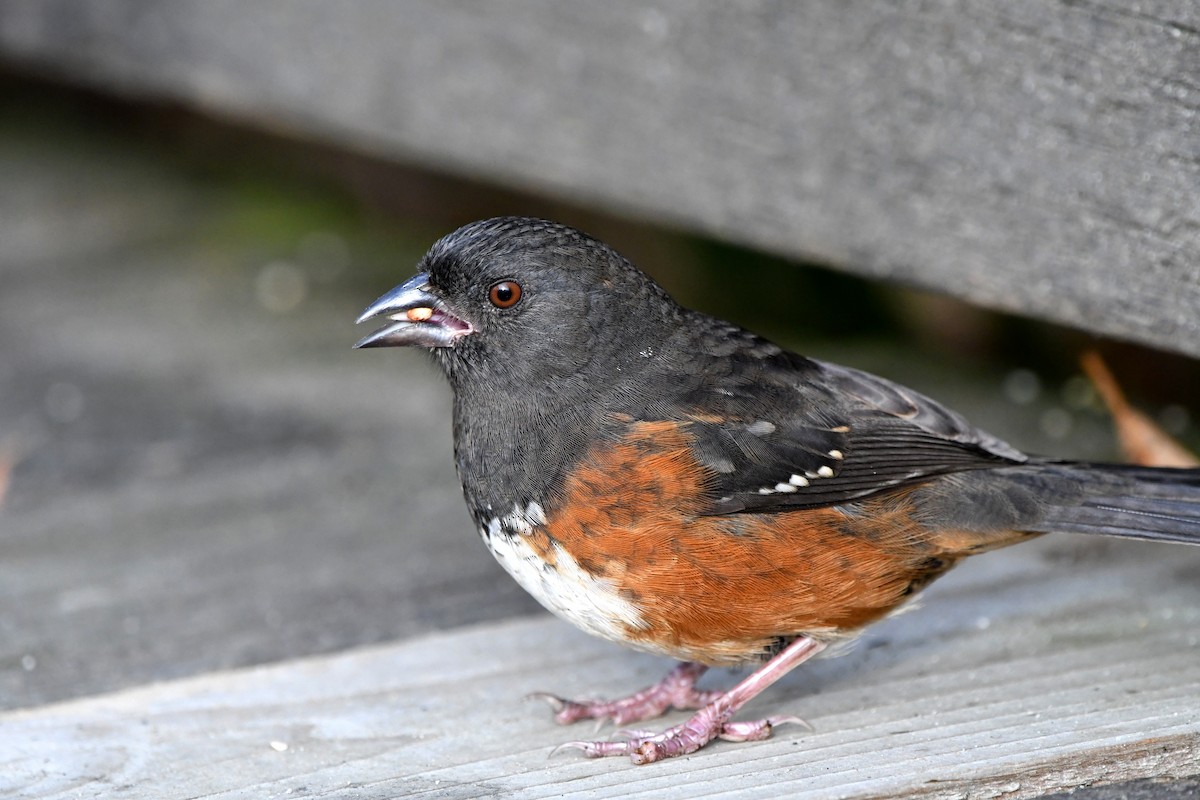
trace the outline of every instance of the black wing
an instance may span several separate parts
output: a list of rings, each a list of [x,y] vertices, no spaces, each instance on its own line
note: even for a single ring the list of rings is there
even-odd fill
[[[711,513],[797,509],[837,504],[941,474],[1021,463],[1028,458],[1002,441],[970,425],[963,417],[920,393],[868,373],[797,356],[738,329],[740,347],[714,361],[698,383],[678,388],[676,395],[687,414],[699,458],[716,476],[711,485]],[[721,331],[723,342],[730,331]]]

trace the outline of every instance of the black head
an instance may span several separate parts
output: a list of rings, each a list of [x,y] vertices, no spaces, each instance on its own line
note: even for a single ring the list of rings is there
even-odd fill
[[[467,382],[492,391],[506,391],[515,381],[542,387],[547,381],[562,386],[595,371],[610,375],[623,365],[633,365],[667,335],[680,310],[661,288],[608,246],[572,228],[543,220],[508,216],[469,224],[437,241],[418,264],[419,273],[372,304],[358,321],[388,316],[395,323],[364,338],[355,347],[412,346],[429,348],[458,390]]]

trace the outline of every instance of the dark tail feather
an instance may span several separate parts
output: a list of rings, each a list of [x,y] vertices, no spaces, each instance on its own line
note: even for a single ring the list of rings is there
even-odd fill
[[[1200,469],[1153,468],[1119,465],[1064,464],[1046,464],[1041,478],[1048,478],[1043,485],[1053,490],[1039,493],[1043,502],[1040,517],[1028,530],[1042,532],[1090,533],[1146,540],[1200,544]]]

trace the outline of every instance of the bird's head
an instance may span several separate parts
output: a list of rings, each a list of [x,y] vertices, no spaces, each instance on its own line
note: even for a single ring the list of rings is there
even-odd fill
[[[418,274],[369,305],[358,322],[384,317],[393,322],[357,342],[357,348],[400,346],[429,348],[458,390],[465,381],[502,392],[511,381],[569,383],[593,372],[615,377],[624,370],[635,371],[638,360],[652,357],[680,310],[661,288],[608,246],[574,229],[548,221],[513,217],[474,222],[440,239],[418,263]]]

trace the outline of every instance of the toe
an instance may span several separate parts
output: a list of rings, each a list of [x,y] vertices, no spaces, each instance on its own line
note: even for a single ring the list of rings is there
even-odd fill
[[[631,751],[633,742],[624,740],[616,741],[573,741],[560,744],[549,753],[551,757],[567,750],[577,750],[587,757],[594,758],[623,755]]]

